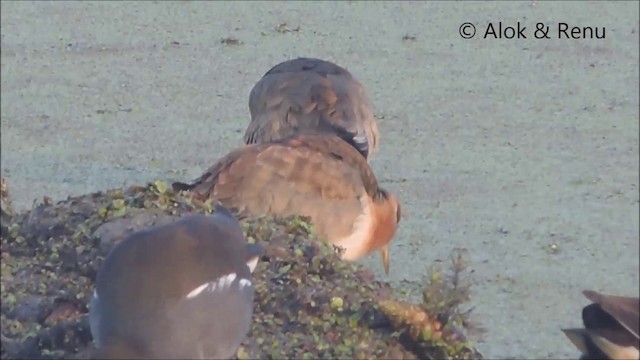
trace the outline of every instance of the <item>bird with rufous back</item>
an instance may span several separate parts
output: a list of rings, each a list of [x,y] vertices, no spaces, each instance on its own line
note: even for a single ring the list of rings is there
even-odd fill
[[[341,255],[343,259],[351,261],[358,259],[374,251],[381,252],[385,272],[389,272],[389,243],[395,235],[401,216],[401,208],[396,196],[379,187],[374,173],[364,157],[352,146],[333,134],[309,134],[303,133],[273,142],[249,145],[233,150],[214,164],[200,177],[189,184],[177,182],[173,184],[174,190],[185,190],[191,192],[193,197],[201,201],[212,199],[231,209],[239,216],[253,216],[265,214],[281,216],[301,215],[311,218],[318,237],[344,250]]]

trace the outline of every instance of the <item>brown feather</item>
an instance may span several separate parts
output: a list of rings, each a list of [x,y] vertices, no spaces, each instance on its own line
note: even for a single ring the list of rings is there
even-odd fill
[[[336,136],[327,134],[299,134],[275,142],[250,145],[233,151],[216,163],[192,184],[180,184],[181,187],[192,191],[194,195],[202,201],[211,198],[221,202],[225,206],[236,210],[240,216],[265,214],[273,214],[282,216],[299,215],[311,217],[319,235],[333,243],[337,243],[353,234],[362,223],[357,221],[367,211],[375,226],[358,236],[359,249],[352,258],[358,257],[387,244],[394,235],[398,222],[398,204],[395,198],[379,187],[374,174],[364,158],[352,147]]]
[[[625,297],[602,294],[594,291],[587,290],[582,293],[593,303],[583,307],[582,315],[584,329],[563,329],[563,331],[582,353],[581,359],[640,359],[640,339],[638,335],[638,324],[640,317],[640,298]]]
[[[627,297],[608,295],[589,290],[585,290],[583,293],[588,299],[597,304],[637,338],[640,339],[640,298],[636,297]]]
[[[363,87],[346,69],[327,61],[309,58],[299,58],[278,64],[268,71],[256,84],[250,94],[249,105],[251,121],[244,135],[245,143],[250,144],[274,141],[302,132],[315,132],[332,133],[339,136],[354,147],[366,158],[377,151],[380,136],[370,101]]]

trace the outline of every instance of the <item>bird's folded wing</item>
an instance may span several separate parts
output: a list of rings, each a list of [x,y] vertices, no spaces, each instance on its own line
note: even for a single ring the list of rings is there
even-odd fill
[[[608,313],[637,338],[640,339],[639,335],[640,321],[640,298],[625,297],[601,294],[594,291],[587,290],[583,292],[588,299],[600,305],[604,311]]]
[[[349,165],[344,169],[353,168],[361,180],[366,192],[372,197],[376,195],[378,191],[378,183],[372,169],[366,160],[351,146],[340,139],[339,137],[331,135],[300,135],[285,140],[281,143],[289,147],[308,148],[325,158],[329,158],[338,160],[345,165]]]
[[[306,72],[289,72],[270,74],[262,78],[251,91],[249,104],[252,120],[245,134],[245,142],[249,144],[275,140],[300,132],[318,131],[334,133],[349,143],[365,156],[377,150],[379,133],[369,100],[362,86],[349,75],[335,75],[331,74],[324,76],[310,71]]]
[[[312,148],[298,144],[275,143],[250,146],[234,151],[217,163],[193,184],[189,185],[196,194],[213,198],[241,213],[258,213],[297,214],[311,216],[319,211],[334,207],[337,214],[341,207],[359,206],[359,198],[364,194],[364,190],[361,173],[338,155],[333,156],[319,152]]]

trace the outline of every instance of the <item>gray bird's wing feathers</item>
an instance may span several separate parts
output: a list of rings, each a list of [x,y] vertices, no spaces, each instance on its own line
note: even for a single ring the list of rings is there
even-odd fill
[[[180,325],[175,327],[176,333],[172,336],[177,339],[181,338],[186,341],[179,341],[180,344],[186,344],[193,348],[180,350],[180,354],[192,354],[196,357],[215,358],[229,358],[233,356],[249,331],[252,317],[254,293],[253,287],[249,279],[240,278],[235,274],[228,274],[214,281],[200,286],[183,299],[179,303],[171,312],[169,316],[173,323]]]

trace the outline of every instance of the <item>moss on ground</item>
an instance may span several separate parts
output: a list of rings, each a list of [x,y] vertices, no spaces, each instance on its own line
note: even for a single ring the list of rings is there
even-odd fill
[[[299,217],[280,218],[258,217],[241,220],[248,241],[266,244],[267,251],[255,272],[256,303],[251,333],[236,354],[239,359],[268,358],[482,358],[463,334],[468,324],[467,314],[459,312],[461,305],[468,300],[468,286],[462,284],[460,275],[464,269],[461,258],[454,262],[451,276],[443,276],[442,269],[432,270],[428,275],[422,304],[410,304],[394,298],[393,291],[387,283],[381,282],[360,265],[340,260],[335,249],[317,240],[307,219]],[[211,213],[212,204],[193,201],[186,194],[173,192],[164,182],[94,193],[70,198],[56,204],[47,201],[29,211],[17,215],[5,205],[10,204],[4,179],[2,185],[2,312],[2,358],[79,358],[88,356],[92,341],[87,319],[88,305],[98,267],[112,245],[132,232],[151,226],[172,221],[188,213]]]

